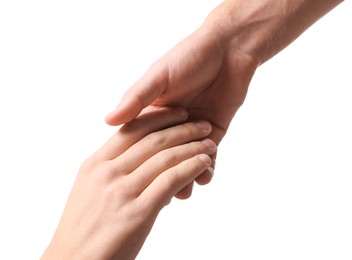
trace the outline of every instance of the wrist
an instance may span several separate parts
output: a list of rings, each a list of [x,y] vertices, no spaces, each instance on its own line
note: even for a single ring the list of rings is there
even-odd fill
[[[246,54],[252,58],[258,66],[263,62],[266,51],[264,41],[275,31],[279,31],[278,25],[280,20],[281,19],[264,9],[269,8],[265,5],[266,0],[257,1],[253,0],[244,1],[238,0],[233,0],[231,1],[225,1],[212,11],[207,18],[205,24],[210,27],[216,34],[223,46],[231,51],[235,50]]]
[[[279,52],[292,42],[317,20],[343,1],[339,0],[323,0],[319,1],[313,0],[292,0],[288,1],[266,0],[224,0],[207,18],[205,24],[213,29],[218,35],[223,45],[227,48],[245,53],[254,59],[258,66],[268,60]]]

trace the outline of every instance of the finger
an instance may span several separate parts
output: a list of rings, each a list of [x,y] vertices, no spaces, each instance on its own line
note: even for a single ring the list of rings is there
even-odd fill
[[[210,155],[210,157],[212,161],[211,166],[207,169],[195,179],[195,182],[199,185],[205,185],[209,183],[213,179],[214,173],[215,164],[216,160],[216,156],[217,152],[214,152],[214,153]],[[194,185],[194,182],[191,183],[193,184],[187,186],[175,195],[176,198],[184,200],[184,199],[188,199],[192,194],[192,190]]]
[[[183,200],[187,199],[191,197],[193,191],[194,181],[191,182],[191,183],[186,186],[180,191],[175,195],[176,198],[182,200]]]
[[[216,158],[217,152],[216,152],[212,154],[211,153],[210,157],[212,161],[212,163],[210,167],[204,172],[199,176],[195,180],[197,184],[201,185],[205,185],[207,184],[213,179],[215,166],[216,164]]]
[[[142,139],[131,147],[125,152],[119,156],[115,159],[116,167],[122,169],[124,172],[129,173],[133,171],[147,160],[159,152],[169,148],[184,144],[193,141],[201,139],[207,136],[211,131],[211,126],[208,122],[204,121],[199,121],[194,123],[192,122],[186,123],[168,128],[157,132],[152,133]]]
[[[210,155],[216,151],[216,145],[211,139],[207,139],[202,141],[198,141],[170,148],[162,151],[157,154],[149,159],[133,172],[130,175],[131,181],[137,193],[141,193],[162,173],[188,159],[200,154],[205,154]]]
[[[210,167],[207,169],[195,179],[196,183],[200,185],[205,185],[209,183],[212,179],[214,175],[214,169],[211,167]]]
[[[95,159],[100,160],[111,160],[119,156],[134,144],[147,135],[151,133],[170,126],[181,123],[187,119],[187,111],[183,109],[179,108],[164,108],[160,109],[157,109],[151,112],[142,115],[136,119],[124,125],[94,154]]]
[[[166,205],[176,194],[193,181],[205,170],[210,166],[211,160],[209,156],[205,154],[200,154],[182,162],[176,166],[167,170],[158,176],[143,192],[139,198],[147,202],[152,210],[159,210]]]
[[[209,184],[212,179],[213,179],[214,173],[214,168],[213,168],[215,164],[213,163],[215,159],[213,161],[212,157],[213,158],[215,153],[213,154],[211,154],[210,157],[212,160],[212,165],[209,167],[201,174],[195,179],[195,182],[199,185],[204,185]],[[192,183],[188,185],[175,195],[176,198],[183,200],[187,199],[190,197],[191,197],[194,184],[194,182],[192,182]]]
[[[135,83],[124,95],[119,105],[111,113],[106,116],[105,120],[107,124],[112,125],[119,125],[130,121],[139,115],[142,110],[149,105],[163,93],[167,86],[168,82],[169,75],[168,71],[168,67],[159,60],[158,62],[151,66],[144,76]]]

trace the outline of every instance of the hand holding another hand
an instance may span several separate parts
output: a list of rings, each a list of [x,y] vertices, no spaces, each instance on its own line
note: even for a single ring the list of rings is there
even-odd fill
[[[145,114],[120,128],[102,148],[85,161],[79,171],[65,208],[62,218],[53,238],[42,259],[134,259],[140,250],[154,223],[161,209],[169,203],[174,196],[184,200],[191,195],[191,187],[187,189],[199,175],[208,169],[211,164],[210,155],[216,151],[216,144],[209,139],[204,139],[211,133],[211,126],[207,121],[185,122],[188,114],[182,109],[159,109]]]

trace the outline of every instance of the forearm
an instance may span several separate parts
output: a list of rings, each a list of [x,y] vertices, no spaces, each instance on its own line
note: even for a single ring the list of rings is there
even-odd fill
[[[205,24],[211,27],[216,32],[227,47],[241,51],[251,56],[257,62],[258,66],[271,58],[291,43],[307,29],[323,16],[343,1],[341,0],[229,0],[225,0],[208,17]]]

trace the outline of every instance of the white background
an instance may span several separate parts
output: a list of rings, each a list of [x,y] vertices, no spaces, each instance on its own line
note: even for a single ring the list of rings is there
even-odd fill
[[[275,260],[290,259],[352,259],[352,106],[351,47],[352,1],[346,1],[311,28],[280,54],[259,68],[253,80],[245,103],[236,116],[226,137],[220,145],[215,178],[209,186],[196,187],[192,199],[185,201],[174,200],[160,215],[138,258],[143,259],[193,260],[228,259],[250,260],[265,259]],[[0,234],[1,243],[0,259],[38,259],[48,243],[58,222],[78,168],[83,160],[100,146],[117,128],[106,126],[103,118],[118,102],[125,90],[139,78],[149,65],[199,26],[210,11],[221,1],[217,0],[141,1],[36,1],[2,0],[0,4]]]

